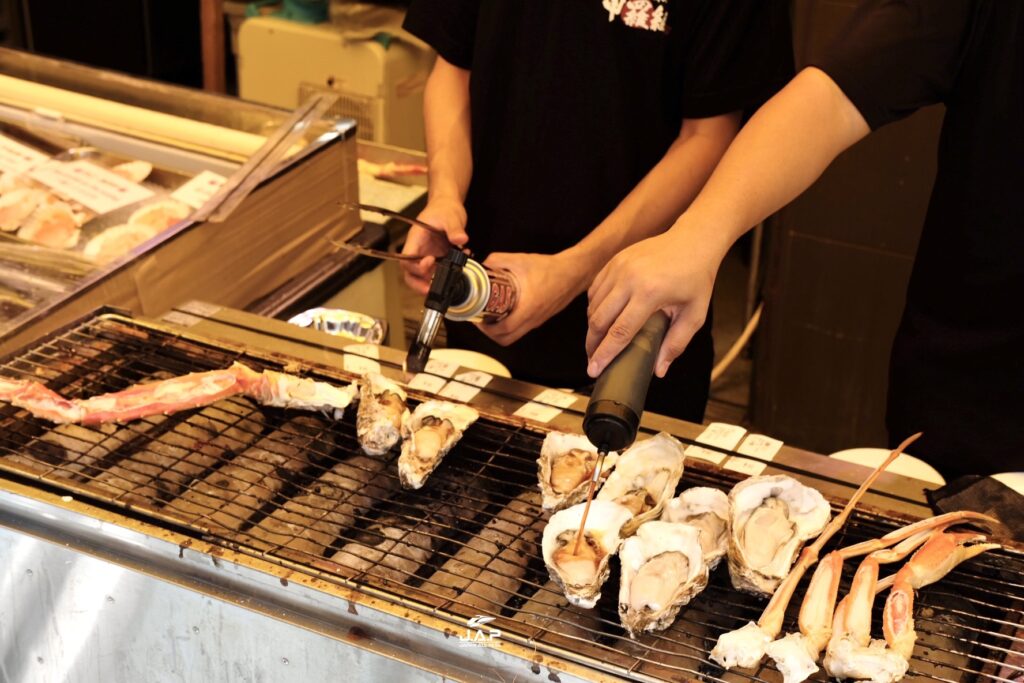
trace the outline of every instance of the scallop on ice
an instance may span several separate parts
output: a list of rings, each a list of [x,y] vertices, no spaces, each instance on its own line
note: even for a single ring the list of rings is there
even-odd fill
[[[462,404],[431,400],[419,404],[404,426],[405,437],[398,463],[399,479],[405,488],[419,489],[445,456],[459,440],[466,429],[479,418],[479,413],[472,407]]]
[[[586,497],[591,479],[597,466],[598,456],[597,450],[585,436],[558,432],[549,432],[543,442],[538,463],[538,482],[542,497],[542,506],[546,510],[556,511],[580,502]],[[601,477],[605,479],[614,467],[619,455],[610,452],[603,461]]]
[[[661,433],[635,444],[625,451],[619,459],[614,470],[596,496],[598,500],[616,502],[628,509],[634,517],[623,528],[623,536],[629,536],[645,521],[656,518],[661,512],[666,502],[673,496],[684,469],[684,450],[679,441],[666,433]]]
[[[357,413],[356,426],[357,437],[364,451],[371,455],[382,455],[392,448],[401,438],[403,424],[408,417],[407,399],[406,392],[395,382],[376,372],[368,372],[359,381],[360,401]]]
[[[633,639],[646,631],[660,631],[671,625],[681,608],[707,586],[709,572],[701,547],[700,530],[691,525],[661,521],[649,521],[640,526],[635,535],[624,540],[619,553],[621,572],[618,610],[621,622]]]
[[[562,589],[567,599],[574,605],[588,609],[594,607],[600,596],[600,591],[610,572],[609,565],[610,558],[617,553],[621,544],[621,529],[633,516],[629,509],[614,502],[594,499],[591,503],[583,536],[577,549],[576,540],[586,503],[581,503],[555,513],[545,527],[542,540],[543,558],[551,577]]]
[[[727,552],[729,540],[730,503],[727,495],[720,490],[708,487],[694,487],[686,490],[681,494],[667,503],[661,515],[661,520],[671,522],[688,524],[697,527],[700,531],[700,539],[705,561],[711,570],[715,569]]]
[[[731,581],[736,589],[756,594],[771,595],[790,569],[804,543],[820,534],[829,521],[831,514],[830,506],[820,492],[786,475],[752,477],[737,484],[729,494],[731,513],[728,558]]]

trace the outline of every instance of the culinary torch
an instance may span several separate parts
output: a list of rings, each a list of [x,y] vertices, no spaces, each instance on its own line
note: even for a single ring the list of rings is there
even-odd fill
[[[630,446],[635,440],[657,356],[668,327],[668,318],[660,311],[653,315],[628,344],[606,367],[597,380],[583,419],[583,428],[587,437],[599,450],[573,552],[576,554],[583,535],[591,501],[600,478],[604,459],[609,451],[620,451]]]

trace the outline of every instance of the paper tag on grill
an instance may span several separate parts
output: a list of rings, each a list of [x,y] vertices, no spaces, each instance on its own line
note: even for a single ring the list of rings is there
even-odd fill
[[[447,381],[444,377],[440,377],[435,375],[424,373],[417,373],[408,384],[408,388],[436,394],[444,387]]]
[[[710,423],[696,440],[702,443],[729,450],[733,450],[747,432],[741,427],[724,423]],[[695,445],[689,445],[685,451],[686,457],[698,458],[712,462],[717,465],[721,465],[728,455]]]
[[[471,384],[467,384],[457,380],[452,380],[446,384],[444,388],[439,393],[439,395],[452,400],[468,403],[480,392],[480,388]]]
[[[202,319],[193,315],[179,311],[171,311],[162,316],[161,320],[184,327],[190,327],[202,322]]]
[[[494,377],[490,374],[480,371],[466,371],[456,375],[454,379],[481,389],[487,386]]]
[[[458,365],[453,363],[429,358],[424,368],[425,372],[443,377],[449,378],[453,376],[458,368]]]
[[[563,411],[559,408],[530,401],[525,404],[513,413],[516,416],[544,423],[549,422]]]
[[[535,396],[533,400],[534,402],[552,405],[562,408],[568,408],[576,402],[577,398],[575,395],[554,389],[545,389]]]
[[[53,161],[36,167],[28,174],[31,178],[45,185],[64,197],[81,204],[97,214],[104,214],[152,197],[154,193],[146,187],[128,180],[107,169],[84,160],[67,162]]]
[[[48,156],[7,136],[0,135],[0,172],[15,174],[21,174],[48,160]]]
[[[194,209],[199,209],[214,195],[219,191],[227,179],[223,176],[208,170],[204,170],[181,186],[169,196],[174,199],[188,205]]]
[[[752,460],[744,458],[730,457],[723,466],[724,468],[754,476],[761,474],[783,445],[782,441],[760,434],[749,434],[735,451],[758,459]]]
[[[379,358],[379,346],[372,344],[352,344],[344,347],[343,366],[344,370],[361,375],[370,372],[380,373],[381,369],[380,363],[374,360]]]

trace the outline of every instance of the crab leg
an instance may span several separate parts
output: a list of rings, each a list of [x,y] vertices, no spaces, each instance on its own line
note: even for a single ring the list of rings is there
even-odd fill
[[[757,623],[750,622],[738,630],[722,634],[710,654],[711,658],[727,669],[736,666],[747,668],[755,666],[763,659],[766,646],[779,636],[786,610],[798,583],[808,568],[817,562],[820,550],[843,525],[861,498],[880,475],[906,448],[920,437],[922,433],[917,433],[904,440],[865,480],[851,497],[842,511],[832,519],[814,542],[802,550],[797,562],[776,590]]]
[[[983,534],[967,533],[943,533],[934,536],[896,573],[892,590],[887,599],[884,610],[883,625],[886,642],[896,654],[907,660],[911,658],[916,640],[913,617],[914,591],[941,579],[960,563],[989,550],[1001,547],[999,543],[982,543],[986,538]]]

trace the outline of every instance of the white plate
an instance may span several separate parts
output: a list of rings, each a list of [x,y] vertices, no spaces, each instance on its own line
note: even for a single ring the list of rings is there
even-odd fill
[[[495,359],[479,352],[461,349],[442,348],[433,350],[430,357],[437,360],[452,363],[463,367],[481,371],[496,376],[510,378],[511,374],[505,366]]]
[[[1024,472],[1007,472],[991,475],[993,478],[1022,495],[1024,495]]]
[[[946,481],[932,466],[917,458],[903,453],[892,464],[887,467],[888,472],[914,478],[938,485],[945,485]],[[874,468],[881,464],[891,451],[886,449],[878,448],[854,448],[833,453],[828,456],[844,461],[859,464],[866,467]]]

